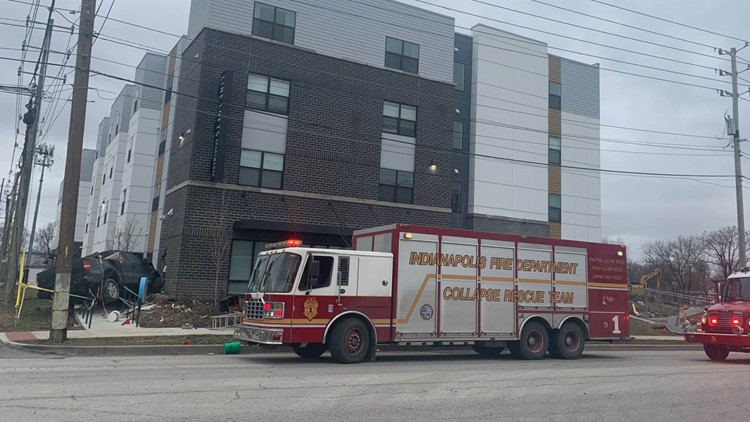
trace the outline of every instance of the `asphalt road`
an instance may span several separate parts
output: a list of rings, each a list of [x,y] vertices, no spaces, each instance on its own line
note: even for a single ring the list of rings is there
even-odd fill
[[[446,420],[545,421],[683,421],[746,420],[750,414],[747,391],[750,386],[750,355],[732,354],[726,363],[710,363],[700,351],[633,351],[589,352],[579,361],[546,360],[534,362],[515,361],[505,354],[496,359],[484,359],[467,352],[417,353],[381,353],[376,363],[339,366],[325,357],[319,362],[306,362],[287,354],[270,354],[137,357],[57,357],[23,354],[4,355],[0,348],[0,361],[0,421],[48,420],[63,421],[249,421],[431,421]]]

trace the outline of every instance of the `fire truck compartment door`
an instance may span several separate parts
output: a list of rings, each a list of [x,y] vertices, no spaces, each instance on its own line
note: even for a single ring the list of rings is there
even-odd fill
[[[447,237],[443,237],[441,252],[441,267],[439,284],[440,304],[439,312],[441,336],[453,336],[462,335],[477,336],[477,319],[479,302],[477,298],[480,293],[478,289],[478,239]]]
[[[517,295],[513,298],[518,304],[519,310],[524,309],[550,309],[552,306],[549,295],[552,290],[552,273],[554,265],[552,261],[552,247],[548,245],[518,243],[518,249],[517,272]]]
[[[482,336],[501,335],[513,335],[515,331],[515,303],[511,300],[506,300],[512,293],[514,286],[515,244],[511,242],[506,242],[483,240],[481,244],[481,254],[484,258],[485,262],[481,272],[481,289],[487,290],[481,302],[480,315],[480,332]]]
[[[436,259],[438,251],[438,236],[414,233],[412,239],[399,239],[397,291],[396,302],[397,335],[436,337],[437,305],[437,266]]]

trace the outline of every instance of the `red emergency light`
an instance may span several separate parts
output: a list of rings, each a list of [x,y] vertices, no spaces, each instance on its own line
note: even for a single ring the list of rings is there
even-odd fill
[[[302,241],[295,239],[291,239],[283,241],[267,244],[266,247],[267,250],[276,249],[288,248],[293,247],[302,247]]]
[[[710,316],[708,320],[709,326],[710,326],[714,327],[718,325],[718,317],[716,316]]]
[[[733,316],[731,320],[731,324],[734,326],[741,326],[742,324],[742,318],[739,316]]]

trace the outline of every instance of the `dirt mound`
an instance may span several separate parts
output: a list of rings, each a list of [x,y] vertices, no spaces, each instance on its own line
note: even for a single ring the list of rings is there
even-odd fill
[[[157,298],[149,310],[149,304],[143,306],[148,309],[142,311],[140,316],[139,325],[145,328],[160,328],[181,327],[185,324],[190,324],[196,328],[211,328],[211,316],[223,314],[214,308],[213,304],[209,302],[202,302],[198,301],[165,303]]]

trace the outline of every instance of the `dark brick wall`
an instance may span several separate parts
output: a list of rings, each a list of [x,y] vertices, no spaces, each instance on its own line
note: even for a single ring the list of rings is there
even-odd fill
[[[450,213],[401,208],[384,203],[370,205],[356,200],[377,200],[379,175],[383,100],[418,106],[415,170],[414,204],[449,209],[452,166],[452,133],[454,112],[453,85],[319,55],[308,51],[251,38],[205,29],[184,52],[186,63],[182,69],[180,91],[177,101],[176,135],[190,128],[192,133],[181,145],[175,138],[171,154],[168,186],[172,188],[188,180],[209,182],[212,154],[212,135],[217,103],[217,87],[223,70],[235,70],[233,96],[226,153],[225,196],[223,202],[221,184],[210,187],[189,186],[167,194],[165,210],[175,209],[162,230],[162,252],[167,248],[168,292],[177,298],[213,298],[215,269],[211,254],[216,238],[223,236],[227,245],[234,238],[252,239],[253,233],[231,231],[232,224],[239,219],[287,223],[291,233],[298,224],[344,227],[353,230],[393,223],[407,223],[446,227],[450,225]],[[248,73],[257,73],[291,81],[288,128],[283,185],[284,190],[317,195],[328,195],[352,198],[352,202],[266,193],[237,186]],[[220,293],[225,293],[230,263],[228,255],[220,267]],[[285,233],[265,233],[262,240],[285,237]],[[433,174],[428,168],[432,162],[439,167]],[[329,236],[327,242],[337,242]]]
[[[460,208],[452,216],[451,226],[459,228],[468,228],[468,222],[467,218],[468,212],[470,157],[471,112],[473,45],[472,37],[460,34],[455,34],[455,44],[454,61],[464,65],[464,91],[455,90],[455,108],[458,112],[454,119],[463,122],[463,149],[453,151],[453,168],[459,171],[452,174],[452,182],[460,184],[461,188]]]

